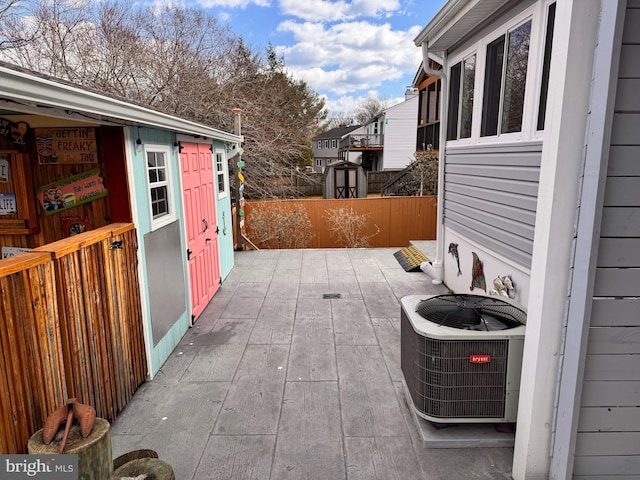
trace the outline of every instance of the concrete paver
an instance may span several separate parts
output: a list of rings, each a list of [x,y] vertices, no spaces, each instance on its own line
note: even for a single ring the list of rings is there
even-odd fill
[[[189,330],[155,378],[142,386],[111,427],[113,457],[138,449],[153,449],[174,468],[177,480],[278,480],[282,479],[359,480],[423,479],[428,480],[510,479],[512,448],[424,449],[404,396],[400,366],[400,299],[405,295],[446,293],[444,285],[434,285],[423,272],[405,272],[392,254],[399,249],[323,249],[236,252],[235,266],[193,328]],[[340,298],[324,298],[323,294],[340,294]],[[420,248],[431,248],[433,244],[421,243]]]

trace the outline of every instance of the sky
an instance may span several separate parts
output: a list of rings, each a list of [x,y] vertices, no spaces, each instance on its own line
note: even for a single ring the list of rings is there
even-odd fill
[[[420,65],[421,51],[412,41],[444,4],[444,0],[190,0],[189,5],[197,4],[226,24],[249,45],[264,53],[269,42],[274,46],[278,54],[283,56],[288,70],[295,79],[304,81],[319,94],[325,98],[330,118],[352,113],[358,104],[371,97],[386,101],[390,106],[403,100],[406,87],[410,86]]]

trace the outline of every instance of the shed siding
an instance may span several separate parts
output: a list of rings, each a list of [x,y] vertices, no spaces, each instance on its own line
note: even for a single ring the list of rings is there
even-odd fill
[[[501,254],[505,257],[526,268],[530,268],[532,252],[542,145],[541,141],[515,144],[465,147],[448,147],[446,153],[444,203],[444,222],[446,226],[475,242]]]
[[[611,144],[596,272],[592,313],[590,325],[574,465],[574,478],[581,479],[603,478],[620,480],[637,477],[640,470],[640,417],[638,413],[640,391],[640,270],[640,142],[638,126],[640,121],[640,69],[637,59],[640,55],[640,2],[629,2],[627,7]]]

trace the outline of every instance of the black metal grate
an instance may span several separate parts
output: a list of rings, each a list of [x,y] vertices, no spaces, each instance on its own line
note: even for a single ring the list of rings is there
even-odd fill
[[[339,293],[326,293],[324,294],[323,295],[323,299],[339,299],[341,298],[341,294]]]
[[[470,330],[491,331],[505,330],[526,324],[526,313],[522,310],[499,298],[475,295],[462,295],[448,294],[431,297],[418,303],[416,310],[422,317],[436,324],[454,328]]]
[[[406,313],[402,309],[401,316],[401,368],[415,408],[426,415],[438,418],[503,418],[505,411],[505,399],[508,344],[508,340],[438,340],[425,337],[415,332]],[[491,361],[487,363],[472,363],[469,358],[473,355],[490,355]]]

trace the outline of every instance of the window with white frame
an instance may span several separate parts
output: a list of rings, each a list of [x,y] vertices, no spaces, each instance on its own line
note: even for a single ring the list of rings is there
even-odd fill
[[[158,228],[175,220],[175,214],[172,200],[171,181],[171,163],[170,150],[168,146],[159,146],[147,145],[145,148],[145,154],[147,162],[147,176],[152,219],[152,229]]]
[[[319,140],[317,142],[317,148],[320,149],[322,148],[322,142],[323,141]]]
[[[475,79],[476,61],[476,55],[472,54],[451,67],[450,80],[449,113],[449,120],[447,128],[447,140],[455,140],[465,138],[469,138],[471,135]]]
[[[320,159],[316,159],[315,164],[317,166],[322,166],[322,160]]]
[[[332,139],[332,143],[331,144],[332,148],[337,148],[337,139]]]
[[[548,93],[550,64],[553,41],[553,32],[555,20],[556,3],[553,3],[548,6],[547,15],[547,23],[545,35],[545,45],[543,65],[539,103],[539,107],[537,121],[537,130],[543,130],[545,121],[546,113],[547,95]]]
[[[329,146],[329,140],[325,140],[324,143],[324,148],[327,148],[328,150]]]
[[[226,197],[228,193],[227,188],[225,177],[227,167],[224,158],[224,154],[221,152],[215,152],[216,165],[216,172],[218,191],[218,197],[221,198]]]
[[[487,45],[481,130],[481,137],[509,133],[520,132],[522,128],[531,28],[531,20],[528,20]]]

